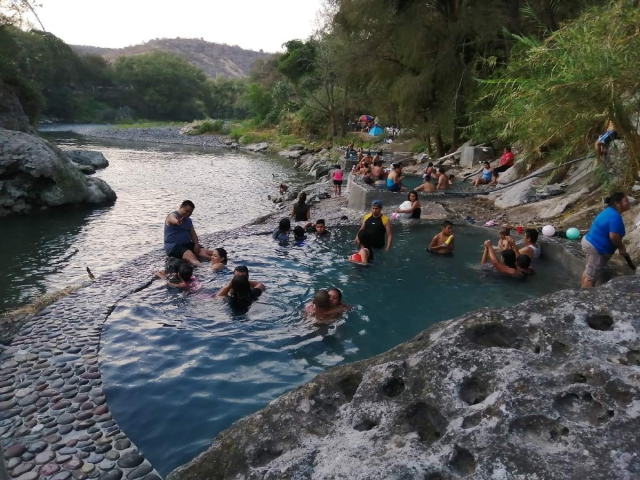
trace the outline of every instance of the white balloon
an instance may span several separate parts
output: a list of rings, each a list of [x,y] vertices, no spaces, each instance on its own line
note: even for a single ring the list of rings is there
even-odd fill
[[[551,225],[547,225],[543,227],[542,232],[546,237],[552,237],[555,233],[555,228]]]

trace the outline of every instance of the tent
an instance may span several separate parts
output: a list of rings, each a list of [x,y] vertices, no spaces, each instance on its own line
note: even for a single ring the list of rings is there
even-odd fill
[[[370,129],[369,134],[369,135],[373,136],[377,136],[383,134],[384,131],[383,130],[380,126],[376,125]]]

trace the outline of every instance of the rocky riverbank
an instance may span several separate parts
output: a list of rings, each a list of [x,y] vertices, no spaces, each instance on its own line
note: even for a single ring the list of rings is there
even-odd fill
[[[192,136],[183,134],[180,127],[166,126],[168,127],[132,128],[102,127],[88,128],[84,127],[76,132],[85,136],[97,138],[114,139],[126,141],[197,146],[219,148],[229,147],[232,143],[217,136],[210,135]],[[74,131],[73,127],[69,128]]]

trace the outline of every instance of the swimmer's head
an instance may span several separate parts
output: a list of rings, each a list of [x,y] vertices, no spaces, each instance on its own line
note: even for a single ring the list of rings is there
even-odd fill
[[[372,246],[372,242],[370,233],[368,231],[364,230],[360,230],[357,235],[358,242],[360,246],[368,249],[371,250]]]
[[[297,225],[294,229],[294,238],[296,241],[300,241],[305,239],[305,232],[303,227],[299,225]]]
[[[331,302],[329,294],[327,290],[321,289],[316,292],[313,299],[313,303],[316,308],[327,309],[331,307]]]
[[[408,201],[413,202],[417,201],[418,199],[418,194],[414,191],[410,191],[408,194]]]
[[[298,199],[298,203],[303,204],[305,204],[307,199],[307,195],[305,192],[301,192],[299,195]]]
[[[499,232],[501,238],[503,238],[509,236],[510,236],[510,229],[505,227],[503,227]]]
[[[243,275],[237,275],[232,279],[231,283],[232,295],[233,299],[240,301],[250,301],[251,297],[251,289],[248,277]]]
[[[235,278],[235,276],[244,276],[249,277],[249,271],[247,266],[243,265],[238,265],[240,266],[235,267],[233,274]]]
[[[178,271],[178,276],[184,283],[188,283],[191,281],[193,274],[193,268],[191,264],[184,262],[179,266]]]
[[[315,230],[318,234],[322,234],[326,231],[326,227],[324,219],[318,219],[315,224]]]
[[[490,163],[488,162],[484,162],[483,166],[485,169],[489,169],[490,167]]]
[[[445,169],[443,167],[439,167],[438,169],[438,173],[441,174],[445,174]]]
[[[531,264],[531,258],[524,254],[522,254],[517,257],[516,263],[518,268],[526,270],[526,269],[530,268]]]
[[[279,223],[279,227],[278,227],[280,231],[287,232],[291,230],[291,223],[289,218],[282,218]]]
[[[451,221],[445,220],[441,225],[442,233],[449,235],[453,234],[453,224]]]
[[[225,249],[223,248],[217,248],[213,249],[212,259],[212,263],[221,263],[226,265],[227,263],[227,253]]]
[[[336,306],[340,304],[342,297],[342,293],[338,288],[334,287],[333,287],[329,289],[328,288],[328,293],[330,300],[331,306]]]
[[[516,268],[516,255],[514,251],[509,249],[510,250],[505,250],[501,253],[504,265],[511,268]]]
[[[526,240],[534,244],[537,243],[538,238],[539,234],[537,230],[535,229],[526,229],[525,232],[525,240]]]
[[[190,217],[192,214],[195,208],[195,206],[193,202],[189,200],[184,200],[180,206],[178,210],[178,214],[182,217]]]

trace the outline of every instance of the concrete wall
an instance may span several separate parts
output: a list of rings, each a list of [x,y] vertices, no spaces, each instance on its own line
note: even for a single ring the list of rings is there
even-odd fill
[[[462,149],[460,161],[460,166],[465,167],[471,167],[482,164],[485,160],[490,162],[494,160],[494,156],[493,149],[486,147],[479,147],[469,146]]]
[[[403,202],[407,200],[407,192],[391,192],[385,189],[377,189],[356,182],[353,175],[349,174],[347,182],[348,208],[358,211],[369,211],[373,200],[378,200],[382,201],[385,211],[390,212],[392,207],[396,208]],[[428,210],[427,202],[447,203],[468,201],[468,197],[461,196],[454,193],[446,193],[442,192],[425,194],[426,193],[419,192],[419,199],[423,205],[423,211]]]

